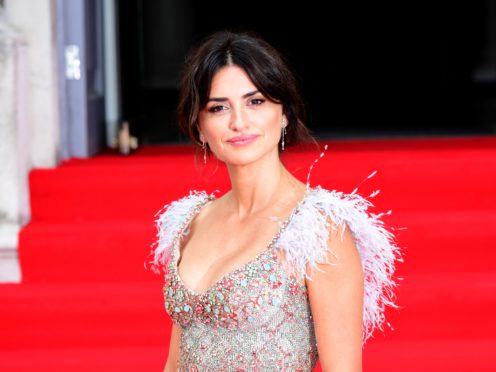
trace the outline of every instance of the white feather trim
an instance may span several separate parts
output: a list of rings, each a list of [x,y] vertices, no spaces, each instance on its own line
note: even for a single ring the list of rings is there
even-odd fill
[[[345,194],[341,192],[325,190],[319,186],[310,190],[290,221],[277,243],[278,248],[283,249],[288,265],[297,275],[304,276],[310,279],[307,272],[317,268],[317,263],[326,263],[329,252],[328,245],[330,231],[329,220],[336,226],[341,227],[341,236],[346,226],[351,230],[361,260],[364,276],[363,343],[367,340],[377,328],[381,329],[385,320],[384,311],[386,306],[397,307],[394,303],[394,294],[393,290],[396,285],[392,277],[395,270],[395,262],[401,258],[399,249],[394,242],[394,235],[385,229],[380,218],[383,214],[375,215],[367,212],[368,207],[373,206],[371,202],[356,194]]]
[[[157,239],[152,248],[152,254],[151,267],[154,272],[160,273],[171,257],[174,241],[182,234],[187,235],[187,227],[198,210],[197,208],[201,208],[205,203],[213,197],[205,192],[191,191],[189,195],[175,201],[161,208],[155,215],[156,219],[155,222],[157,229]]]

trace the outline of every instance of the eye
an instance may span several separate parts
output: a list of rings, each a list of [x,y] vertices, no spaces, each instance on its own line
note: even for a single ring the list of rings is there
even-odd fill
[[[228,108],[224,107],[226,106],[220,105],[214,105],[206,109],[209,111],[207,112],[214,113],[219,112]]]
[[[265,101],[265,99],[261,98],[254,98],[250,100],[250,104],[253,105],[260,105],[264,103]]]

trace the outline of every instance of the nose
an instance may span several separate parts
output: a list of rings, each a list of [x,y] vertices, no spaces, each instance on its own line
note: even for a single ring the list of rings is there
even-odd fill
[[[242,109],[238,108],[233,108],[231,112],[230,125],[231,130],[235,131],[239,131],[243,129],[246,125],[246,119]]]

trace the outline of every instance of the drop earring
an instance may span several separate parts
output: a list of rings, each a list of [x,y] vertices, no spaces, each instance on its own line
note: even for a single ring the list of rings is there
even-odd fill
[[[285,125],[282,129],[282,137],[281,148],[283,152],[285,148],[285,139],[286,131],[286,127]]]
[[[202,142],[202,143],[203,159],[205,165],[207,161],[206,150],[206,142]]]

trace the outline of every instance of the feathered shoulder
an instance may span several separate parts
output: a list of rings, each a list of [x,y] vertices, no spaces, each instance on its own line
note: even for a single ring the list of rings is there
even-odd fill
[[[401,259],[400,251],[394,240],[394,235],[386,229],[381,218],[384,214],[373,214],[369,212],[369,207],[374,206],[370,201],[355,193],[347,194],[338,191],[322,189],[320,186],[309,190],[292,217],[284,232],[278,240],[278,247],[283,250],[289,267],[297,274],[305,276],[310,280],[308,273],[315,269],[318,263],[326,263],[329,251],[328,245],[330,229],[341,229],[341,237],[346,227],[350,229],[360,256],[364,275],[364,301],[363,322],[364,326],[363,341],[367,340],[377,328],[382,329],[385,320],[384,311],[386,306],[397,307],[394,302],[394,289],[396,284],[393,278],[396,262]]]
[[[158,273],[162,270],[169,261],[171,257],[173,246],[176,240],[187,233],[187,228],[192,219],[207,201],[214,199],[213,195],[210,195],[203,191],[191,191],[189,195],[185,196],[166,205],[155,214],[155,224],[157,228],[157,233],[156,240],[152,248],[151,269]]]
[[[289,268],[296,274],[311,279],[308,275],[320,263],[326,263],[329,251],[328,244],[331,228],[338,228],[343,233],[345,228],[349,228],[354,238],[360,257],[364,274],[363,342],[367,340],[377,328],[382,330],[385,320],[384,311],[387,306],[396,308],[394,290],[396,286],[393,276],[397,262],[401,260],[401,253],[394,240],[394,235],[386,229],[381,218],[384,214],[372,214],[368,209],[374,205],[368,200],[354,192],[348,194],[332,190],[327,190],[319,186],[314,188],[308,188],[304,198],[294,211],[285,228],[275,244],[277,248],[283,251]],[[175,241],[187,234],[190,222],[203,206],[215,197],[204,192],[192,191],[189,195],[168,204],[156,213],[157,238],[152,250],[151,268],[159,273],[170,260]]]

